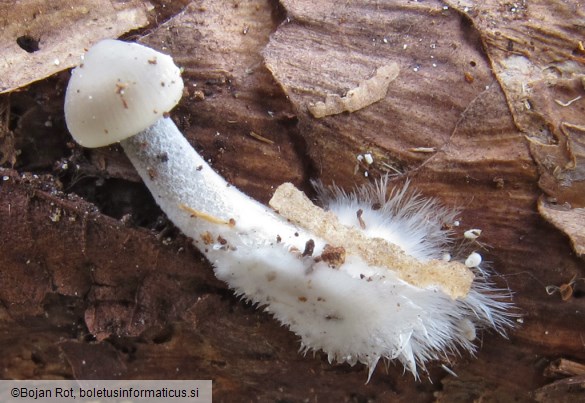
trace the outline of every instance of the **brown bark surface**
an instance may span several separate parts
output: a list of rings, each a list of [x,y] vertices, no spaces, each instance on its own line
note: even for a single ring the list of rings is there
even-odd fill
[[[392,173],[394,185],[410,180],[417,189],[461,210],[459,233],[472,228],[481,228],[481,253],[499,275],[495,281],[511,289],[522,316],[507,340],[490,333],[483,334],[477,357],[453,357],[455,378],[435,364],[419,383],[398,366],[380,364],[369,384],[364,366],[330,365],[323,354],[300,356],[298,339],[269,316],[237,298],[213,274],[211,266],[164,217],[118,146],[86,151],[73,143],[63,122],[63,98],[69,74],[67,70],[47,78],[40,71],[37,83],[0,95],[0,291],[0,378],[35,378],[214,379],[214,401],[550,401],[574,401],[585,383],[583,373],[555,370],[554,360],[563,359],[563,368],[579,368],[585,361],[585,265],[583,261],[585,213],[585,52],[582,34],[584,12],[577,2],[481,2],[451,1],[404,2],[282,0],[157,2],[147,9],[149,26],[124,36],[171,54],[184,69],[185,97],[171,115],[188,139],[228,181],[265,204],[279,184],[290,181],[311,194],[310,178],[348,188]],[[307,108],[334,93],[342,97],[391,62],[401,68],[383,100],[356,111],[315,118]],[[24,18],[13,33],[18,37],[28,29]],[[357,160],[367,152],[374,156],[372,165]]]

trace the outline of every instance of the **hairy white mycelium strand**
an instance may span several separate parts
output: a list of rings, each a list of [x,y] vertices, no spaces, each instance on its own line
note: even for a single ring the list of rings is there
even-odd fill
[[[417,191],[409,191],[409,183],[401,188],[395,188],[388,193],[388,177],[386,176],[374,184],[367,184],[360,187],[354,192],[348,193],[336,186],[327,189],[319,182],[313,182],[318,194],[319,201],[325,209],[332,211],[344,225],[362,229],[368,237],[378,237],[398,246],[408,254],[422,261],[433,259],[441,259],[452,233],[448,228],[455,221],[458,211],[447,208],[439,203],[434,199],[422,197]],[[356,216],[361,209],[361,219]]]
[[[397,359],[416,376],[428,361],[445,358],[450,353],[476,350],[472,339],[478,329],[493,328],[501,332],[513,323],[507,313],[510,307],[506,291],[493,290],[485,273],[475,269],[468,292],[456,298],[441,290],[440,285],[417,286],[403,279],[390,267],[372,264],[369,257],[354,253],[350,244],[328,244],[327,237],[292,224],[269,208],[253,200],[225,182],[191,147],[169,119],[163,119],[142,133],[121,143],[158,203],[170,218],[195,244],[213,264],[216,275],[240,295],[262,306],[301,338],[301,351],[323,350],[331,361],[354,363],[361,362],[369,366],[371,375],[379,359]],[[354,194],[338,193],[325,204],[348,228],[362,232],[365,236],[398,245],[410,258],[427,263],[441,257],[449,234],[441,229],[442,224],[451,220],[455,214],[433,201],[410,193],[403,189],[386,194],[386,181],[362,189]]]
[[[472,270],[474,278],[467,295],[454,299],[445,299],[444,293],[436,294],[430,286],[415,293],[406,287],[396,293],[396,285],[389,281],[383,284],[388,288],[381,298],[373,298],[372,304],[378,303],[387,307],[408,307],[406,316],[412,320],[417,317],[416,325],[406,319],[406,326],[411,332],[403,351],[397,358],[416,375],[416,364],[424,368],[426,361],[444,358],[449,354],[464,350],[474,352],[476,347],[472,342],[479,330],[493,329],[505,336],[505,330],[514,326],[515,309],[511,301],[509,290],[496,287],[492,282],[488,270],[480,268],[478,263]],[[435,259],[445,260],[443,256],[448,250],[453,234],[449,229],[458,212],[443,206],[434,199],[423,197],[415,191],[409,190],[409,185],[387,192],[387,177],[377,182],[360,187],[355,192],[347,193],[337,187],[327,188],[315,182],[321,204],[346,225],[360,230],[372,237],[380,237],[398,246],[409,255],[423,262],[431,262]],[[400,328],[401,319],[393,312],[385,320],[398,319],[392,325]],[[375,357],[394,358],[388,351]],[[369,356],[364,353],[358,360],[367,363]],[[404,340],[405,335],[401,334],[397,340]]]
[[[308,231],[322,238],[332,245],[341,245],[348,254],[359,256],[370,266],[386,267],[393,271],[400,279],[420,288],[436,288],[454,298],[462,297],[468,294],[474,275],[471,271],[459,262],[447,262],[438,259],[423,261],[406,253],[400,246],[379,236],[371,236],[365,233],[367,227],[362,217],[364,209],[358,208],[356,216],[360,224],[360,228],[343,225],[335,214],[331,211],[327,212],[316,206],[301,192],[291,184],[283,184],[275,192],[269,204],[290,221],[303,227]]]

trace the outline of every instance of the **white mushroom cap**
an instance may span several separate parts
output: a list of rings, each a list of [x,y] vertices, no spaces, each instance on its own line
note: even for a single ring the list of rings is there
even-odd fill
[[[183,83],[180,70],[174,63],[171,57],[141,45],[114,40],[103,40],[95,45],[86,53],[82,64],[73,70],[65,96],[65,116],[67,127],[76,141],[84,147],[99,147],[111,144],[135,135],[152,125],[179,102],[183,91]]]

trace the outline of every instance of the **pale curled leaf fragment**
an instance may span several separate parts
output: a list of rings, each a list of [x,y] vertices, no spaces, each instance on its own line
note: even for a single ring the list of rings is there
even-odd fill
[[[568,107],[575,102],[580,100],[583,97],[580,95],[568,101],[564,102],[558,99],[553,100],[559,105],[564,107]]]
[[[341,113],[346,111],[353,112],[362,109],[383,99],[386,95],[390,83],[398,76],[399,68],[397,63],[391,63],[382,66],[377,69],[374,76],[361,82],[357,87],[347,92],[345,96],[341,97],[337,94],[327,94],[325,102],[318,102],[314,104],[309,104],[308,109],[315,118],[320,118]]]

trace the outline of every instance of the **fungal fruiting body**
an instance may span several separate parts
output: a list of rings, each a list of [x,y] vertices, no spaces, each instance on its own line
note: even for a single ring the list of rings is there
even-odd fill
[[[278,188],[268,207],[246,196],[219,176],[191,146],[169,118],[157,117],[145,130],[121,141],[123,148],[163,211],[194,243],[213,265],[217,277],[226,282],[238,294],[264,308],[300,337],[302,351],[323,350],[331,361],[367,364],[371,374],[380,358],[399,361],[416,376],[429,360],[440,359],[460,350],[473,351],[477,329],[492,328],[500,332],[512,325],[507,292],[494,289],[486,272],[477,267],[444,258],[449,233],[442,228],[453,220],[454,213],[404,188],[387,193],[387,184],[384,180],[349,194],[336,190],[320,192],[325,209],[316,206],[290,183]],[[117,83],[126,82],[125,71],[113,71],[111,83],[102,85],[116,93]],[[77,93],[95,100],[95,93],[67,89],[66,107],[78,100]],[[116,102],[111,108],[133,109],[129,102],[141,102],[128,93],[124,103]],[[83,64],[99,63],[99,53],[90,51]],[[75,137],[81,136],[79,125],[69,123],[75,116],[66,112],[68,127],[76,129]],[[145,63],[152,55],[134,57],[135,63]],[[91,128],[96,132],[94,119],[81,117],[91,121]],[[123,88],[131,93],[133,84]]]

